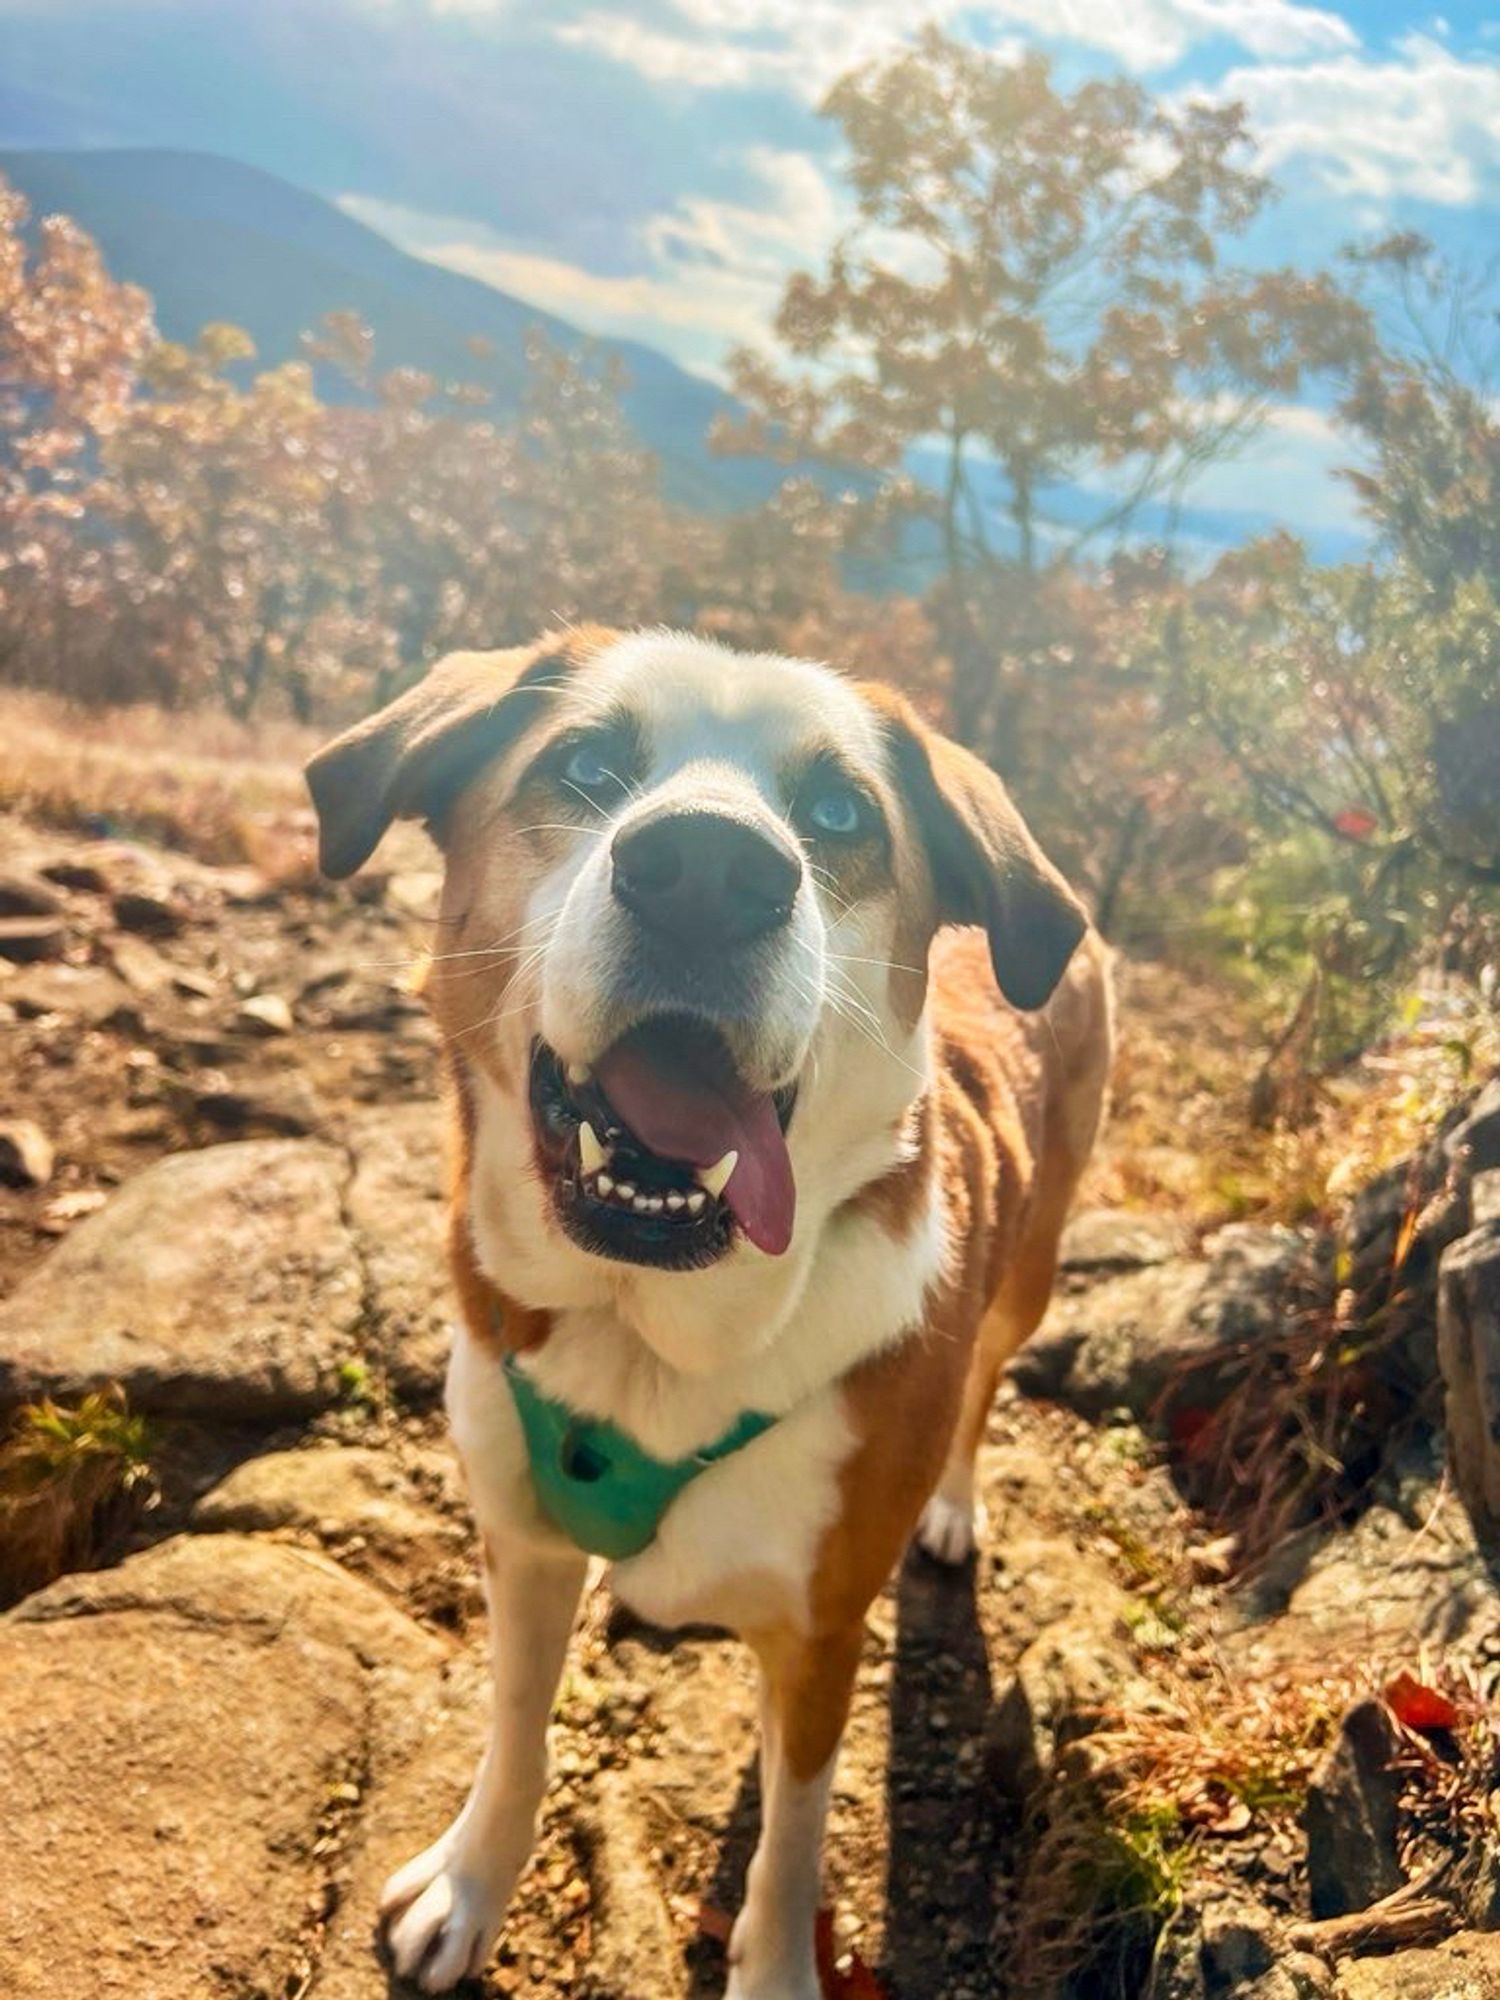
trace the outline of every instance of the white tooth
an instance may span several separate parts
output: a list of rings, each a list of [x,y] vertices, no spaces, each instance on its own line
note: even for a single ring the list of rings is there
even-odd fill
[[[595,1186],[598,1195],[607,1196],[613,1191],[615,1184],[612,1178],[606,1173],[601,1173],[596,1177]]]
[[[617,1183],[616,1192],[619,1199],[628,1204],[634,1200],[636,1193],[634,1184],[627,1182]]]
[[[578,1135],[582,1171],[586,1176],[594,1174],[607,1165],[609,1154],[596,1135],[591,1125],[586,1121],[582,1121],[579,1126]]]
[[[691,1214],[698,1215],[703,1209],[706,1202],[706,1195],[699,1189],[686,1197],[686,1205]]]
[[[730,1151],[711,1167],[697,1169],[697,1177],[701,1186],[711,1195],[716,1198],[722,1194],[723,1190],[733,1173],[738,1161],[738,1151]]]
[[[650,1205],[648,1198],[638,1195],[632,1201],[632,1208],[639,1213],[645,1213],[649,1211]]]
[[[575,1087],[580,1087],[588,1083],[591,1079],[591,1071],[587,1065],[577,1062],[571,1062],[566,1065],[565,1073],[567,1081]]]
[[[685,1206],[685,1199],[680,1193],[672,1192],[665,1196],[665,1205],[668,1210],[674,1212],[680,1211]]]
[[[650,1213],[655,1214],[662,1212],[664,1204],[662,1197],[653,1197],[647,1199],[647,1208]]]

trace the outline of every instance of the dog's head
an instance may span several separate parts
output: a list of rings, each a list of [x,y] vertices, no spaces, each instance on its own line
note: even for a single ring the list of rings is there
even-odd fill
[[[874,1134],[890,1136],[924,1083],[927,949],[941,924],[983,925],[1000,990],[1022,1009],[1044,1005],[1086,927],[1079,905],[1026,831],[997,778],[975,758],[927,729],[899,698],[798,659],[741,655],[683,634],[584,632],[513,652],[452,655],[407,695],[325,748],[308,767],[328,874],[346,876],[366,861],[393,817],[425,819],[446,853],[446,884],[428,992],[449,1048],[523,1134],[543,1228],[581,1256],[678,1271],[789,1248],[803,1207],[826,1210]]]

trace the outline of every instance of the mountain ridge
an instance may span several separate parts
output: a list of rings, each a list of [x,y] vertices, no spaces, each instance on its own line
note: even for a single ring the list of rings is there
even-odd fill
[[[379,366],[419,366],[443,381],[469,381],[491,390],[500,415],[515,409],[525,386],[524,339],[533,328],[573,351],[586,347],[621,359],[628,377],[622,400],[631,425],[660,462],[664,491],[677,504],[713,514],[755,504],[774,493],[786,470],[771,463],[716,457],[706,443],[713,419],[738,407],[727,393],[642,342],[597,337],[498,288],[411,255],[322,196],[257,167],[207,152],[143,148],[0,148],[0,173],[41,213],[68,213],[98,242],[112,275],[143,286],[153,297],[158,327],[167,338],[188,342],[209,321],[231,321],[249,333],[262,366],[301,356],[301,338],[331,310],[352,309],[373,329]],[[325,369],[319,390],[338,395],[342,385]],[[488,353],[475,353],[475,337],[488,343]]]

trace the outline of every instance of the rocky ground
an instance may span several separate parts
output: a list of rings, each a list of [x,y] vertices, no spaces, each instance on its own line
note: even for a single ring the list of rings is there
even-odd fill
[[[384,874],[338,896],[107,839],[66,838],[0,819],[0,1408],[117,1381],[148,1426],[153,1483],[98,1510],[105,1565],[54,1576],[45,1541],[0,1538],[0,1571],[15,1605],[0,1621],[5,1849],[0,1878],[0,1993],[22,2000],[119,1993],[137,2000],[369,2000],[396,1992],[373,1949],[371,1913],[383,1874],[443,1825],[461,1796],[479,1739],[483,1673],[469,1528],[436,1410],[446,1331],[434,1045],[409,979],[437,882],[415,838]],[[1500,1511],[1488,1397],[1499,1395],[1500,1101],[1493,1094],[1362,1197],[1336,1235],[1093,1206],[1072,1225],[1058,1302],[997,1405],[982,1466],[990,1529],[977,1564],[953,1574],[913,1556],[873,1610],[853,1723],[834,1798],[828,1878],[835,1938],[895,2000],[1216,2000],[1469,2000],[1500,1993],[1500,1914],[1489,1702],[1500,1661],[1500,1601],[1466,1509]],[[597,1590],[566,1676],[543,1837],[484,1992],[680,2000],[721,1990],[723,1914],[734,1909],[756,1819],[751,1675],[733,1643],[697,1632],[675,1644],[620,1619]],[[1445,1476],[1436,1306],[1439,1266],[1461,1483]],[[1106,1159],[1093,1197],[1121,1185]]]

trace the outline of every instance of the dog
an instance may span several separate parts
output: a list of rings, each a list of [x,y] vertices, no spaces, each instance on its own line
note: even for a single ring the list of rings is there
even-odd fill
[[[398,1973],[437,1993],[483,1967],[530,1849],[547,1774],[547,1723],[591,1555],[608,1557],[616,1596],[652,1624],[725,1626],[751,1645],[761,1670],[763,1826],[728,1949],[727,2000],[818,2000],[814,1938],[824,1820],[868,1610],[913,1535],[942,1562],[960,1563],[975,1545],[975,1457],[1001,1366],[1045,1312],[1063,1219],[1099,1126],[1113,1033],[1106,950],[988,766],[926,726],[898,695],[793,657],[743,654],[681,632],[572,629],[525,649],[450,655],[409,692],[320,751],[308,768],[326,874],[351,875],[398,816],[425,820],[446,858],[439,927],[426,986],[446,1052],[457,1139],[450,1259],[461,1312],[445,1398],[481,1541],[493,1687],[489,1739],[465,1806],[440,1838],[391,1877],[382,1897],[383,1931]]]

